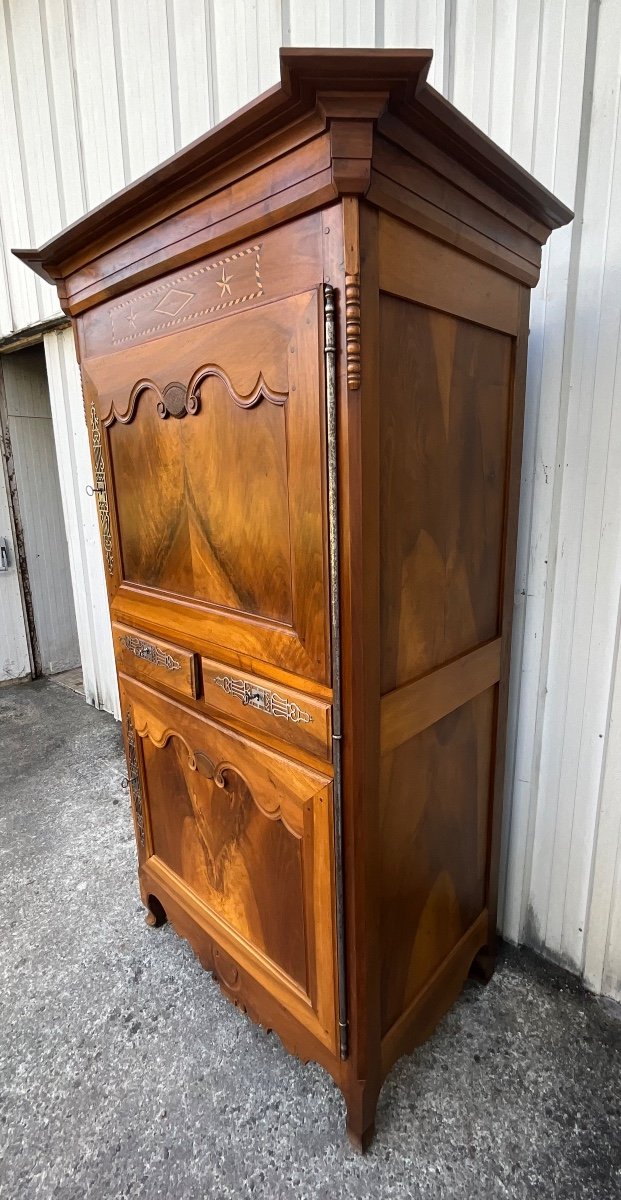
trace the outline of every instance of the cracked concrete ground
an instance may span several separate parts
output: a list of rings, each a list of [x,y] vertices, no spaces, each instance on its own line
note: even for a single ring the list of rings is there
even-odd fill
[[[570,977],[526,953],[504,949],[496,976],[487,989],[471,984],[428,1044],[393,1070],[380,1097],[376,1140],[364,1160],[344,1140],[344,1102],[323,1070],[291,1059],[274,1036],[268,1036],[231,1007],[171,927],[151,931],[145,924],[136,886],[134,845],[127,796],[119,787],[124,773],[119,726],[55,684],[41,682],[0,689],[0,871],[2,942],[0,965],[0,1197],[5,1198],[219,1198],[396,1197],[436,1198],[523,1197],[600,1200],[621,1196],[621,1019],[617,1005],[586,995]]]

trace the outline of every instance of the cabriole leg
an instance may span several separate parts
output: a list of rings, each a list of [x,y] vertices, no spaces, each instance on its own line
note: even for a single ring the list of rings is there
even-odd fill
[[[158,899],[153,894],[143,894],[142,901],[147,911],[145,917],[145,922],[151,927],[159,927],[167,922],[166,912]]]
[[[346,1125],[348,1138],[352,1144],[360,1153],[364,1153],[371,1144],[375,1131],[375,1119],[377,1103],[380,1089],[377,1085],[372,1085],[367,1082],[361,1082],[345,1092],[345,1096],[347,1111],[347,1121]]]

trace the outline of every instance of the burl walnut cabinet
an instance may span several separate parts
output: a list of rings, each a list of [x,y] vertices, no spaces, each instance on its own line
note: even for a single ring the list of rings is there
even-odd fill
[[[18,256],[55,285],[76,329],[118,672],[142,897],[152,925],[168,917],[232,1001],[279,1035],[291,1053],[323,1063],[345,1095],[349,1136],[362,1148],[370,1141],[379,1089],[393,1062],[428,1036],[473,969],[489,977],[493,960],[529,298],[539,275],[542,243],[572,214],[426,84],[431,51],[283,50],[282,83],[38,249]]]

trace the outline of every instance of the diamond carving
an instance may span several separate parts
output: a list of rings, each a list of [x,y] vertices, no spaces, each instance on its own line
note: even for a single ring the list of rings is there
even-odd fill
[[[171,288],[155,307],[154,311],[173,317],[177,316],[180,311],[193,299],[195,294]]]

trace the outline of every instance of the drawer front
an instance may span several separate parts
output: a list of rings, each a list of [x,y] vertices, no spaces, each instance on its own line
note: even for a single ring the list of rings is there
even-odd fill
[[[171,882],[187,911],[199,912],[204,933],[331,1051],[336,1051],[337,1037],[333,900],[332,779],[257,743],[125,676],[121,681],[125,721],[132,722],[145,842],[141,855],[143,874]]]
[[[165,687],[188,698],[196,698],[198,693],[197,678],[197,660],[195,654],[174,644],[142,633],[128,626],[113,623],[112,628],[115,654],[118,671],[146,682]]]
[[[210,708],[244,723],[252,729],[271,735],[324,759],[331,759],[331,705],[286,686],[274,683],[203,657],[201,661],[204,703]]]

